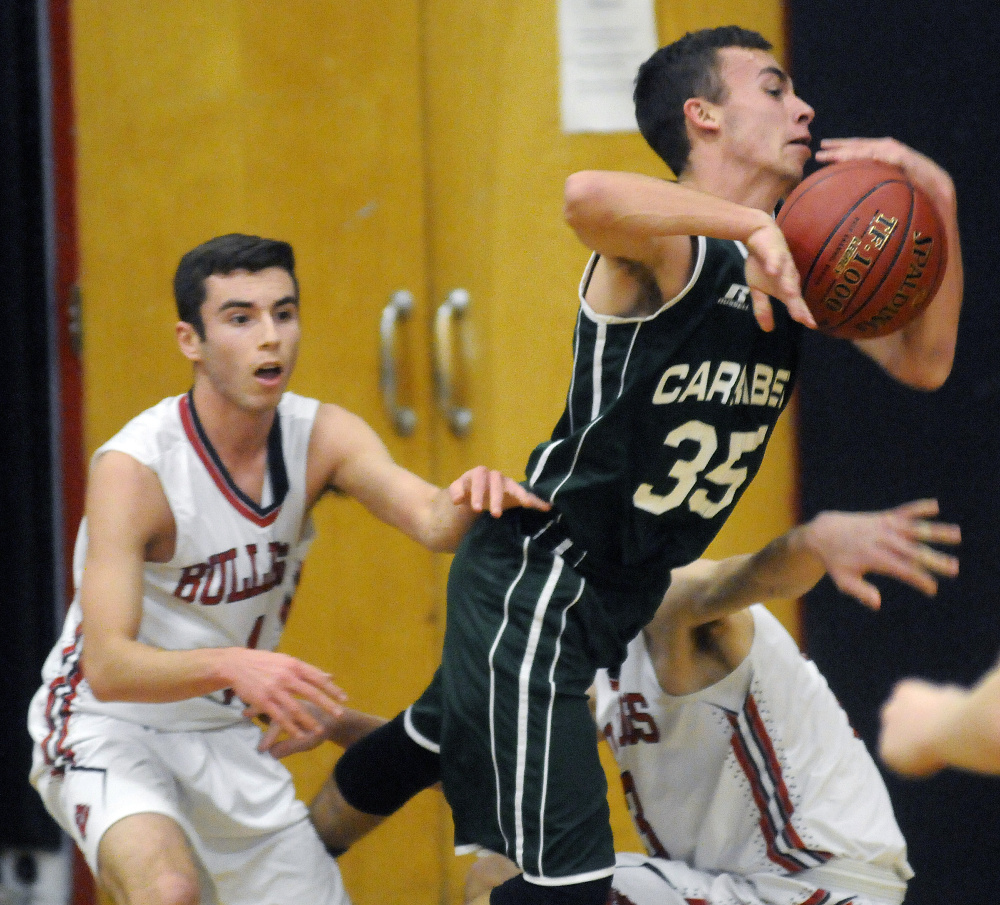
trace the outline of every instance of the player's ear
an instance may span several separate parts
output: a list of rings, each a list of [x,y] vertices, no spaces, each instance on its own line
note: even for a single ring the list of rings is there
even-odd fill
[[[201,360],[201,340],[194,326],[186,321],[178,321],[175,326],[175,333],[178,344],[182,354],[192,362],[196,362]]]
[[[693,97],[686,100],[683,107],[686,120],[697,130],[710,131],[717,131],[719,127],[719,117],[717,105],[703,98]]]

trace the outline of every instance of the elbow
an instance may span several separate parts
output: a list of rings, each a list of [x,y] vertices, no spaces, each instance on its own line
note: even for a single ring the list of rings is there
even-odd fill
[[[579,232],[584,225],[591,221],[592,212],[599,204],[606,191],[606,180],[604,175],[598,171],[581,171],[568,176],[565,184],[563,213],[566,221],[573,229]]]
[[[927,392],[932,392],[941,389],[947,380],[951,370],[950,366],[946,369],[941,369],[935,372],[925,374],[920,382],[914,384],[915,388]]]
[[[857,345],[864,351],[868,351],[871,356],[891,377],[914,390],[929,392],[936,391],[944,385],[951,373],[954,361],[956,344],[954,338],[935,337],[928,344],[923,336],[907,337],[905,328],[898,333],[886,338],[892,343],[884,346],[880,345],[883,340],[857,341]]]
[[[103,659],[84,649],[81,662],[83,675],[87,682],[92,693],[97,700],[104,702],[122,700],[122,685],[117,676],[118,671],[111,668]]]

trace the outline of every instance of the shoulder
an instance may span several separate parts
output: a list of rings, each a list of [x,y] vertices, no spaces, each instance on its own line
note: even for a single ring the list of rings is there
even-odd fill
[[[310,453],[327,454],[350,450],[357,444],[369,443],[374,439],[381,445],[374,431],[363,418],[338,405],[330,403],[317,403],[310,446]]]
[[[95,452],[93,459],[94,464],[107,452],[115,451],[124,453],[152,469],[166,452],[185,437],[181,409],[184,396],[174,396],[165,399],[133,418]]]
[[[145,542],[171,530],[174,522],[165,490],[158,474],[150,467],[129,453],[116,449],[110,449],[95,458],[88,480],[86,511],[89,537],[95,537],[107,533],[110,526],[112,536],[135,536]]]
[[[591,261],[581,283],[581,305],[594,319],[655,320],[665,312],[703,306],[707,300],[732,299],[732,304],[750,310],[749,295],[745,274],[746,250],[740,242],[701,236],[673,237],[683,243],[683,252],[656,272],[643,265],[627,260],[595,256]]]
[[[365,420],[339,405],[328,403],[318,403],[309,442],[307,462],[307,493],[310,501],[315,502],[326,490],[335,489],[338,484],[337,475],[350,463],[369,458],[380,458],[388,456],[387,448],[377,434]]]

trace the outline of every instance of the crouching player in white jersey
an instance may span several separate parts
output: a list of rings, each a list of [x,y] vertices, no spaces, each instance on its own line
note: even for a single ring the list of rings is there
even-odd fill
[[[632,643],[617,678],[600,671],[595,682],[597,726],[617,758],[632,819],[647,848],[647,854],[618,854],[613,879],[611,905],[899,905],[912,873],[883,781],[863,742],[855,734],[822,676],[772,614],[756,601],[805,594],[827,570],[841,589],[877,609],[879,591],[860,576],[869,570],[891,575],[931,594],[936,590],[935,574],[955,575],[958,561],[926,545],[959,542],[958,527],[926,520],[937,513],[936,501],[921,501],[873,514],[823,513],[754,554],[716,562],[701,560],[673,572],[673,581],[655,617]],[[468,900],[517,873],[511,862],[492,855],[476,864],[469,873]]]
[[[478,512],[522,505],[549,508],[508,478],[480,467],[464,474],[448,490],[435,487],[397,465],[368,424],[348,411],[286,392],[301,338],[293,250],[283,242],[235,234],[212,239],[183,256],[173,281],[180,319],[175,330],[181,351],[194,364],[192,391],[163,401],[136,418],[95,453],[74,563],[77,591],[60,638],[43,667],[43,682],[29,710],[29,728],[36,743],[32,779],[50,812],[82,849],[101,886],[117,903],[263,905],[343,905],[347,900],[335,862],[324,849],[294,792],[289,772],[271,755],[256,750],[261,734],[247,714],[265,714],[294,739],[310,738],[320,726],[310,706],[332,717],[340,715],[342,692],[322,670],[275,651],[312,532],[309,510],[329,489],[352,495],[376,516],[433,550],[453,550]]]

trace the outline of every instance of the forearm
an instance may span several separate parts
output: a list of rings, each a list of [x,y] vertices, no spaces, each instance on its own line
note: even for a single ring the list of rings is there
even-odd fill
[[[810,590],[825,574],[825,567],[821,558],[815,553],[809,525],[795,527],[754,554],[731,557],[719,563],[708,581],[704,584],[700,593],[692,596],[694,614],[699,621],[717,618],[739,610],[755,602],[798,597]]]
[[[953,178],[931,159],[893,139],[824,139],[815,159],[824,163],[858,159],[872,159],[901,168],[910,181],[924,192],[934,207],[945,230],[947,253],[946,269],[941,285],[926,310],[900,331],[881,338],[856,342],[859,348],[874,359],[894,378],[917,389],[934,390],[942,385],[950,373],[954,359],[958,322],[964,288],[963,267],[957,213],[957,198]]]
[[[919,388],[936,389],[944,383],[951,371],[957,342],[958,327],[964,292],[964,269],[956,214],[953,210],[950,217],[944,220],[946,227],[948,261],[942,283],[932,302],[923,313],[900,332],[905,349],[904,358],[908,361],[919,362],[920,376],[906,381],[912,385],[919,379]]]
[[[878,339],[857,341],[857,347],[877,361],[882,368],[898,381],[916,389],[931,391],[940,388],[950,374],[953,365],[957,341],[958,326],[964,291],[964,273],[957,222],[952,220],[946,229],[948,262],[943,280],[932,302],[921,314],[896,333]]]
[[[94,694],[101,700],[158,703],[172,702],[201,696],[230,687],[231,683],[228,666],[238,648],[218,648],[175,651],[160,649],[128,638],[104,639],[91,643],[85,636],[83,660],[84,673]]]
[[[706,235],[718,238],[745,241],[758,229],[769,224],[772,219],[764,212],[696,191],[679,184],[637,174],[584,170],[569,177],[566,184],[564,213],[567,221],[586,245],[604,253],[637,260],[643,260],[642,246],[647,241],[670,236]]]

